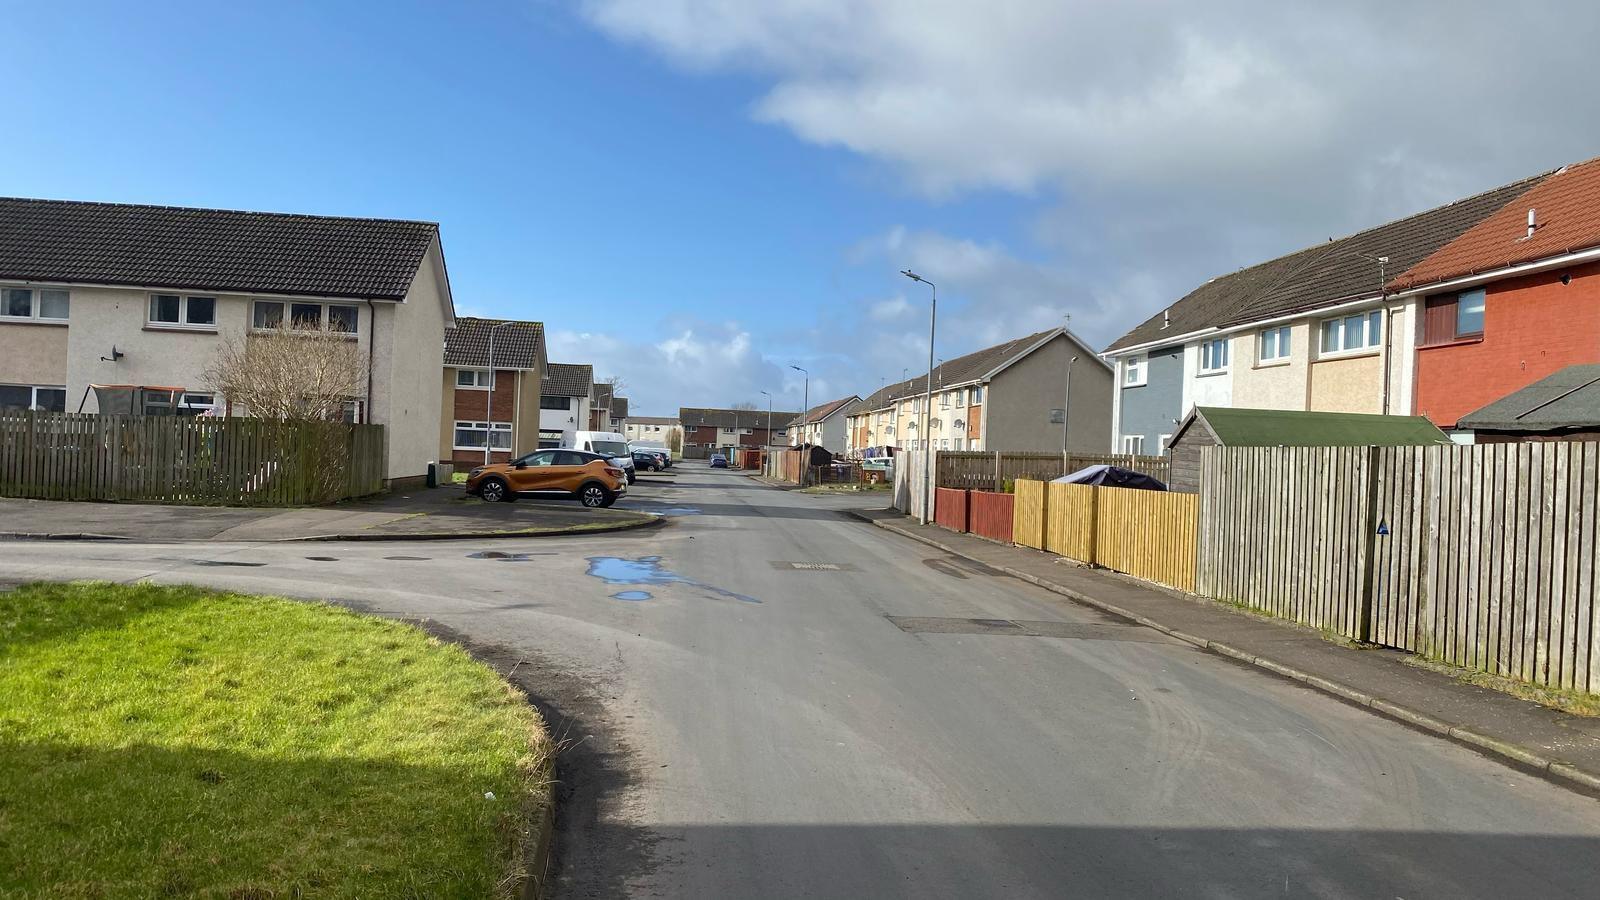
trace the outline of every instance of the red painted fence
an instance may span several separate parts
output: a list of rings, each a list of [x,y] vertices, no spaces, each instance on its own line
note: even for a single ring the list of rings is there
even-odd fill
[[[967,491],[962,489],[937,488],[935,492],[935,523],[941,526],[959,532],[968,532],[969,523]]]
[[[1014,494],[970,490],[968,497],[968,520],[971,533],[995,540],[1009,543],[1012,539],[1012,525],[1014,506]]]

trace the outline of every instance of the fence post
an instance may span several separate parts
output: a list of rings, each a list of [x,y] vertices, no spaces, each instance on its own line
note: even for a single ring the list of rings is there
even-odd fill
[[[1362,643],[1371,643],[1374,605],[1376,539],[1378,512],[1377,506],[1378,490],[1378,470],[1380,447],[1368,446],[1365,458],[1366,505],[1363,518],[1365,533],[1363,538],[1364,552],[1362,576],[1358,609],[1357,636]]]
[[[1003,488],[1001,477],[1001,455],[999,450],[994,450],[994,482],[992,490],[995,492],[1001,492]]]

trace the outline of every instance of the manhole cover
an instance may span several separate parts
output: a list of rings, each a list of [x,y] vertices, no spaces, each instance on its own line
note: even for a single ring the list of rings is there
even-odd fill
[[[886,616],[889,621],[906,633],[1010,635],[1088,640],[1176,644],[1177,642],[1157,632],[1140,626],[1111,623],[1082,623],[976,618],[942,617]]]
[[[775,560],[770,562],[772,567],[781,571],[815,571],[834,572],[859,571],[855,565],[846,563],[815,562],[807,561],[781,561]]]

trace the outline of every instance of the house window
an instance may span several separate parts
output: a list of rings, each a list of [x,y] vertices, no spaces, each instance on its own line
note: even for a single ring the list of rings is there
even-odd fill
[[[1326,355],[1364,351],[1378,347],[1381,339],[1382,321],[1382,310],[1376,310],[1332,319],[1324,320],[1321,325],[1321,354]]]
[[[5,288],[0,295],[0,319],[24,319],[44,321],[65,321],[69,318],[70,294],[67,290],[20,288]]]
[[[488,389],[491,385],[491,372],[486,369],[458,369],[456,387],[464,389]]]
[[[1485,289],[1480,288],[1460,293],[1457,298],[1456,333],[1457,338],[1468,336],[1478,336],[1483,335],[1486,303],[1486,294]]]
[[[1138,455],[1142,454],[1143,450],[1144,439],[1144,435],[1122,435],[1122,452],[1127,454]]]
[[[1141,355],[1127,358],[1123,363],[1124,369],[1123,382],[1124,386],[1144,386],[1147,382],[1147,358]]]
[[[490,422],[454,421],[454,450],[483,450],[488,442],[492,450],[510,450],[512,446],[512,423]]]
[[[171,294],[150,294],[148,323],[165,327],[214,329],[216,322],[216,301],[214,297]]]
[[[976,386],[971,389],[970,404],[981,404],[983,401],[983,388],[980,386]]]
[[[1202,342],[1200,349],[1200,373],[1205,374],[1225,372],[1228,368],[1229,362],[1229,346],[1230,342],[1228,338],[1217,338]]]
[[[559,396],[541,395],[540,404],[540,409],[555,410],[571,410],[571,397],[565,396]]]
[[[1427,298],[1424,305],[1423,334],[1424,345],[1449,343],[1456,340],[1482,337],[1483,333],[1486,295],[1484,289],[1478,288],[1454,294],[1442,295]]]
[[[63,387],[0,384],[0,412],[34,411],[51,412],[65,412],[66,392]]]
[[[1171,434],[1161,434],[1158,438],[1158,453],[1161,455],[1166,455],[1170,448]]]
[[[732,427],[725,427],[721,428],[721,434],[733,434],[737,433],[737,429]]]
[[[956,408],[961,408],[965,407],[966,393],[965,389],[958,389],[954,391],[954,404]]]
[[[252,324],[255,329],[270,330],[284,327],[287,312],[290,330],[322,330],[325,326],[328,331],[355,335],[359,329],[359,308],[355,305],[302,301],[290,302],[272,300],[257,300],[253,302]]]
[[[1291,331],[1288,325],[1263,330],[1260,334],[1259,343],[1258,362],[1264,363],[1289,360],[1291,350]]]

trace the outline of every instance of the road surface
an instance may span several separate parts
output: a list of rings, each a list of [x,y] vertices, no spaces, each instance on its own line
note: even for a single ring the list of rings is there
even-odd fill
[[[673,486],[650,486],[624,502],[672,514],[670,527],[607,536],[470,543],[360,544],[9,544],[0,546],[0,579],[141,578],[344,601],[384,614],[427,618],[520,665],[569,748],[562,755],[556,897],[1405,897],[1595,896],[1600,884],[1600,804],[1428,735],[1081,607],[840,515],[863,500],[774,491],[735,473],[683,465]],[[997,634],[989,618],[1030,622],[1035,635]]]

